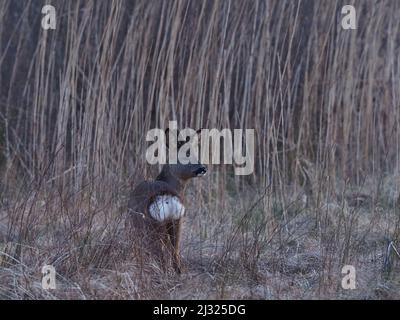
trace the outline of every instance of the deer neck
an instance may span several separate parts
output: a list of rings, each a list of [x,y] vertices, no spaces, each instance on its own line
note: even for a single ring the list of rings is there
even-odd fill
[[[182,194],[185,188],[186,184],[186,182],[179,179],[174,175],[172,174],[170,169],[168,165],[167,165],[165,166],[164,166],[160,174],[157,176],[156,180],[165,182],[173,188],[178,194]]]

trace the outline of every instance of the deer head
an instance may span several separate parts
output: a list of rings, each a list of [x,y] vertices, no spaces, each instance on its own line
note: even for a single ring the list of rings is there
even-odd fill
[[[177,159],[177,163],[172,164],[170,163],[165,164],[160,174],[157,178],[157,180],[163,180],[172,185],[179,191],[183,188],[187,181],[192,178],[204,176],[207,171],[207,167],[200,163],[198,159],[192,155],[188,154],[189,147],[186,153],[186,161],[182,161],[178,155]],[[187,136],[185,141],[180,140],[178,139],[176,143],[176,151],[179,155],[179,152],[184,145],[190,142],[190,139],[194,137]],[[167,148],[170,149],[170,140],[171,132],[167,128],[166,133]],[[195,131],[195,135],[199,135],[202,129]],[[188,158],[190,158],[189,164],[187,162]],[[179,130],[177,133],[177,138],[179,135]]]

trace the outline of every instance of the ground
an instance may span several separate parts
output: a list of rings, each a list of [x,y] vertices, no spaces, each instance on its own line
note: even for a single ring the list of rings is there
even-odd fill
[[[152,260],[143,261],[131,250],[124,225],[124,196],[117,202],[113,196],[99,198],[82,193],[78,202],[72,202],[50,191],[34,193],[29,198],[19,202],[4,204],[1,213],[2,239],[1,248],[0,291],[1,297],[7,299],[34,298],[135,299],[386,299],[400,299],[399,257],[393,249],[387,249],[391,240],[398,249],[399,209],[396,205],[396,190],[391,189],[399,177],[391,176],[384,181],[380,195],[373,194],[374,185],[368,184],[363,188],[347,190],[342,197],[337,192],[319,202],[310,204],[309,197],[301,187],[291,187],[285,204],[279,202],[276,193],[269,187],[254,191],[254,186],[244,190],[237,197],[234,190],[219,201],[206,192],[209,180],[197,181],[190,185],[187,191],[188,206],[183,228],[182,251],[184,270],[181,275],[176,275],[172,268],[165,272]],[[43,290],[41,269],[44,264],[53,264],[57,273],[57,290]],[[344,276],[341,269],[346,265],[354,265],[356,273],[356,289],[343,289],[341,284]],[[24,228],[19,226],[20,221],[24,221]],[[201,194],[195,190],[203,188]]]

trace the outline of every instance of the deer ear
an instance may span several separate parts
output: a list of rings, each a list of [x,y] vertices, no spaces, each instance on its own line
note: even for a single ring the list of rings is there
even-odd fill
[[[197,136],[200,142],[201,135],[201,131],[204,129],[201,128],[197,130],[196,133]]]
[[[169,150],[169,147],[170,135],[175,133],[174,132],[173,130],[172,133],[171,132],[171,131],[168,127],[165,131],[166,146]],[[179,137],[179,132],[181,131],[177,130],[176,131],[177,136],[175,137]],[[177,147],[179,148],[179,141],[175,142],[177,143]]]
[[[166,147],[169,148],[169,135],[170,131],[168,127],[165,131],[165,139]]]

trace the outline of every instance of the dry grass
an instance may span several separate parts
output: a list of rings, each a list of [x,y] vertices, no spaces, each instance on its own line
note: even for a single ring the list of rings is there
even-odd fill
[[[358,16],[357,31],[342,30],[340,25],[342,1],[114,1],[52,1],[58,13],[57,30],[45,31],[40,28],[42,1],[4,1],[0,5],[0,299],[37,298],[122,299],[177,298],[237,298],[278,299],[358,298],[381,299],[400,298],[399,259],[392,250],[387,254],[390,241],[398,248],[400,244],[399,192],[400,180],[400,66],[398,58],[400,51],[400,3],[396,1],[354,1]],[[185,222],[183,252],[186,271],[179,277],[172,272],[162,273],[155,264],[133,254],[123,226],[126,197],[131,186],[144,178],[153,176],[159,168],[149,167],[144,158],[146,131],[154,127],[165,127],[169,120],[177,120],[181,127],[206,128],[254,128],[256,133],[256,170],[250,177],[234,177],[230,166],[214,166],[206,179],[193,182],[188,191],[188,216]],[[41,290],[41,266],[52,263],[57,270],[58,290]],[[341,266],[353,264],[357,271],[357,290],[341,289]]]

